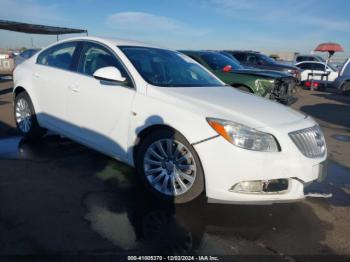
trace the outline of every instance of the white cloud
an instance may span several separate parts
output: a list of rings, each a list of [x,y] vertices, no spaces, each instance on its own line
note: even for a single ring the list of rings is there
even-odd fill
[[[111,28],[118,30],[127,31],[131,33],[135,32],[143,34],[152,33],[161,33],[167,35],[190,35],[199,36],[204,35],[208,33],[207,29],[196,28],[177,20],[168,17],[155,15],[150,13],[142,12],[119,12],[108,16],[106,20],[106,24]]]
[[[60,14],[56,5],[43,5],[38,3],[34,0],[27,0],[23,1],[13,0],[0,0],[0,15],[1,19],[16,21],[34,23],[55,23],[64,20],[62,15]]]
[[[233,19],[248,21],[264,22],[272,24],[280,25],[284,24],[288,25],[292,24],[302,26],[311,26],[320,30],[327,31],[350,32],[350,22],[341,20],[336,17],[332,17],[332,13],[330,13],[325,17],[320,14],[319,6],[317,0],[302,1],[298,0],[280,1],[264,0],[265,1],[255,0],[244,1],[242,0],[202,0],[202,7],[209,9],[213,9],[222,14]]]

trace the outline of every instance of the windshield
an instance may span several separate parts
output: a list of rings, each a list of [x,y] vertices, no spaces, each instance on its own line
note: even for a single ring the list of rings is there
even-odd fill
[[[185,55],[178,52],[162,49],[145,47],[129,46],[120,46],[120,48],[144,79],[144,80],[153,85],[165,87],[189,87],[212,86],[223,86],[223,84],[199,65],[193,60]]]
[[[225,66],[229,66],[228,65],[232,67],[232,69],[243,69],[243,68],[240,64],[236,62],[232,59],[222,54],[216,53],[209,53],[209,52],[201,55],[201,57],[208,65],[212,70],[222,70]]]
[[[276,62],[274,59],[267,56],[263,54],[259,54],[259,58],[265,62],[268,63],[272,64],[271,63],[275,64]]]

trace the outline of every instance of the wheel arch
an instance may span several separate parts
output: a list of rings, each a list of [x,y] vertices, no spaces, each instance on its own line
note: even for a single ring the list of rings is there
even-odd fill
[[[23,92],[27,92],[28,93],[26,89],[22,86],[16,86],[15,88],[14,86],[13,93],[13,98],[15,98],[19,94]]]
[[[186,138],[181,132],[169,125],[162,123],[164,124],[161,124],[157,123],[159,124],[154,124],[146,127],[137,133],[136,138],[133,144],[132,151],[132,159],[133,163],[135,163],[138,147],[141,141],[146,138],[149,134],[156,130],[165,129],[180,133],[182,135]]]
[[[245,87],[249,89],[251,93],[255,93],[255,91],[249,86],[245,84],[237,83],[231,84],[231,86],[235,88],[241,87],[239,86]]]

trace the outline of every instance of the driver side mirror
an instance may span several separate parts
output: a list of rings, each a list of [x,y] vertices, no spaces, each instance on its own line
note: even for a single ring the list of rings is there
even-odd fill
[[[93,77],[99,80],[108,81],[118,82],[120,83],[125,82],[126,78],[122,76],[120,71],[115,67],[111,66],[107,67],[104,67],[99,69],[94,72]]]

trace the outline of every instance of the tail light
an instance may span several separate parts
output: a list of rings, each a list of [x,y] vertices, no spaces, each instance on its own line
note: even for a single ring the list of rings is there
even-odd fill
[[[225,65],[227,66],[223,67],[222,71],[224,72],[228,72],[232,71],[232,66],[230,65]]]
[[[306,87],[312,87],[310,86],[314,87],[318,87],[319,85],[319,83],[317,82],[313,82],[313,83],[310,81],[306,81],[305,84]]]

